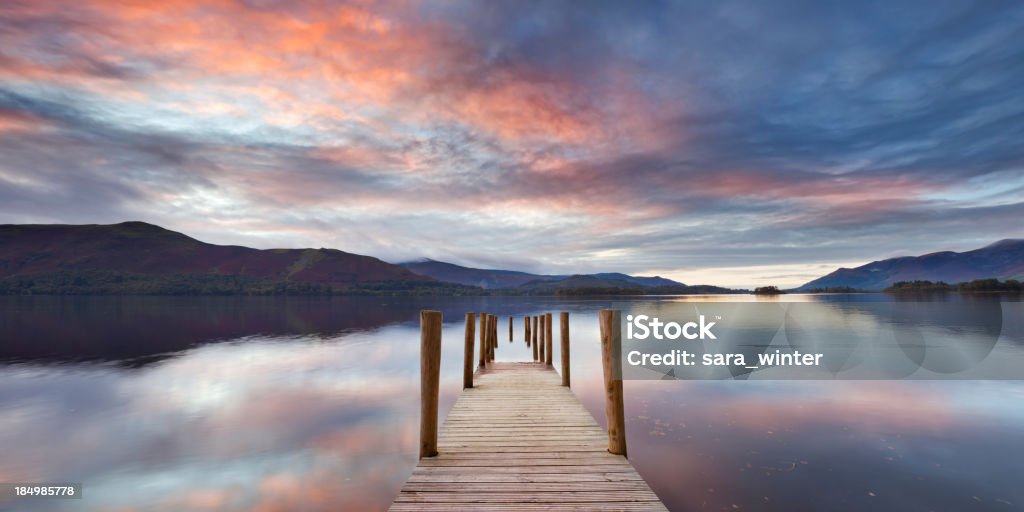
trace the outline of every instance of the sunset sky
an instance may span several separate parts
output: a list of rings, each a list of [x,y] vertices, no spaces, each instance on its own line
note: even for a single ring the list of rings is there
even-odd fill
[[[206,241],[261,247],[330,247],[396,261],[426,257],[470,265],[550,273],[618,271],[728,286],[797,285],[834,269],[898,255],[974,248],[1024,233],[1024,2],[905,1],[545,2],[507,1],[450,2],[208,1],[0,1],[0,223],[109,223],[143,219]]]

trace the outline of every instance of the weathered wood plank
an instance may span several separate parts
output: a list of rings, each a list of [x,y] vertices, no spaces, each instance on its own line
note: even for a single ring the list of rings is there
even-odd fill
[[[662,511],[666,510],[662,504],[653,502],[637,503],[617,502],[613,503],[583,503],[547,504],[516,504],[513,510],[522,512],[543,511],[572,512],[635,512]],[[460,512],[464,511],[495,512],[507,512],[510,508],[510,504],[493,504],[479,503],[469,504],[447,503],[395,503],[390,510],[397,512],[433,512]]]
[[[649,489],[647,483],[641,480],[613,481],[593,481],[589,482],[575,481],[571,482],[563,480],[555,482],[447,482],[442,486],[435,481],[422,482],[409,480],[402,490],[408,492],[436,492],[443,488],[444,492],[476,493],[561,492],[596,492],[635,491],[644,492]]]
[[[635,469],[630,465],[622,465],[620,466],[542,466],[509,468],[502,466],[498,466],[477,472],[466,472],[464,468],[450,467],[418,467],[413,471],[413,475],[422,473],[437,474],[451,474],[456,473],[461,474],[484,475],[513,474],[519,475],[534,474],[585,474],[608,473],[630,473],[637,474]]]
[[[511,504],[526,503],[571,503],[645,502],[658,501],[656,496],[648,490],[644,491],[569,491],[493,493],[469,492],[460,492],[457,488],[450,491],[426,492],[402,491],[395,502],[434,503],[507,503]]]
[[[425,470],[426,471],[415,471],[408,480],[409,483],[440,482],[457,482],[480,483],[488,482],[501,483],[515,482],[526,483],[556,483],[569,481],[574,482],[614,482],[642,480],[639,474],[634,471],[630,471],[587,473],[497,473],[493,472],[477,473],[454,472],[448,473]]]
[[[607,511],[665,511],[662,503],[625,457],[608,453],[608,437],[552,368],[543,361],[519,363],[492,362],[478,369],[473,378],[473,388],[465,389],[445,420],[438,439],[438,456],[422,458],[391,507],[392,511],[524,510]]]

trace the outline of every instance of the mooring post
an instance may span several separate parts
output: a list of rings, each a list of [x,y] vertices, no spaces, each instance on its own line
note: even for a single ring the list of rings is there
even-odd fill
[[[545,315],[541,314],[539,317],[539,344],[540,342],[539,351],[539,362],[545,362],[545,353],[546,343],[545,338],[546,330],[544,326],[545,322]]]
[[[545,316],[546,358],[546,363],[548,366],[552,366],[553,356],[553,340],[552,331],[553,327],[552,314],[548,312]]]
[[[525,341],[528,347],[530,346],[530,323],[529,316],[524,316],[524,329]]]
[[[421,405],[420,458],[437,456],[438,414],[439,381],[441,354],[442,312],[436,311],[422,310],[420,315],[421,325]]]
[[[487,362],[486,334],[486,313],[480,313],[479,318],[480,322],[479,337],[480,350],[479,357],[479,367],[484,368]]]
[[[487,360],[494,363],[495,357],[495,314],[487,314]]]
[[[561,360],[562,386],[570,387],[570,369],[569,324],[569,312],[560,312],[561,349]]]
[[[514,330],[513,323],[514,325],[514,320],[513,316],[509,316],[509,342],[511,343],[513,342],[514,334]]]
[[[491,345],[490,332],[490,327],[491,315],[487,314],[485,317],[484,331],[483,334],[485,342],[485,348],[486,360],[488,364],[492,361]]]
[[[532,316],[532,327],[531,331],[532,335],[533,360],[536,361],[539,359],[538,352],[538,320],[537,316]]]
[[[473,388],[473,373],[474,355],[476,315],[472,311],[465,314],[465,336],[464,359],[464,388]]]
[[[600,310],[599,317],[603,367],[606,396],[606,413],[608,428],[608,451],[613,454],[627,455],[626,444],[622,377],[616,378],[614,366],[621,344],[621,316],[619,310]]]

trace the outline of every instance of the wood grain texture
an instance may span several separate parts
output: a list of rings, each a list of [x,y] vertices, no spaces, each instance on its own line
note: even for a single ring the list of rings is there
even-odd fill
[[[532,338],[533,360],[536,361],[539,359],[538,350],[538,317],[533,315],[532,320]]]
[[[570,372],[570,351],[569,328],[569,312],[560,312],[560,341],[561,367],[562,385],[568,387],[571,385]]]
[[[545,322],[546,316],[542,313],[539,317],[539,327],[540,331],[539,336],[540,336],[539,357],[538,361],[543,362],[546,360],[546,353],[545,351],[547,347]]]
[[[487,330],[488,362],[494,361],[495,357],[494,348],[495,350],[495,343],[494,328],[496,317],[489,314],[487,317]]]
[[[424,310],[420,312],[421,335],[421,418],[420,441],[420,458],[437,456],[439,382],[441,354],[441,339],[443,318],[441,312]]]
[[[475,313],[468,312],[465,318],[465,336],[464,357],[463,380],[464,388],[473,388],[473,383],[474,370],[473,366],[474,362],[475,329],[476,317]]]
[[[480,349],[479,354],[479,362],[478,366],[481,368],[485,367],[487,360],[486,331],[486,321],[487,313],[480,313],[479,316],[480,323],[479,336]]]
[[[553,321],[551,313],[545,313],[545,336],[546,356],[545,361],[548,366],[552,366],[553,356],[553,352],[552,325]]]
[[[603,368],[606,398],[606,416],[608,427],[608,452],[625,456],[627,455],[625,430],[623,386],[622,380],[615,375],[615,356],[619,353],[621,341],[621,316],[619,310],[599,310],[599,317]]]
[[[391,511],[541,511],[666,511],[665,507],[625,457],[609,453],[606,434],[553,369],[544,362],[496,362],[476,371],[473,387],[464,390],[448,415],[438,440],[438,456],[421,459],[391,507]]]

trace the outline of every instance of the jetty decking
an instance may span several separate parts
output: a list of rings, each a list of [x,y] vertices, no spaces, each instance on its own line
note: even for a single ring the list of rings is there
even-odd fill
[[[609,449],[621,442],[621,453],[625,453],[624,435],[621,430],[612,434],[601,428],[568,387],[568,379],[556,373],[550,363],[550,314],[545,327],[531,331],[541,336],[532,343],[547,349],[546,358],[538,355],[538,361],[516,363],[494,362],[490,348],[496,339],[496,322],[489,318],[481,322],[481,345],[488,359],[467,381],[467,386],[451,410],[435,447],[421,444],[421,460],[391,506],[392,511],[528,510],[619,511],[667,510],[660,500],[624,456],[611,453]],[[467,314],[467,359],[473,361],[473,322]],[[563,352],[568,353],[567,314],[563,313]],[[421,433],[430,445],[429,430]],[[563,367],[568,366],[568,357],[563,357]],[[424,371],[424,383],[430,383]],[[429,359],[424,349],[424,362]]]

